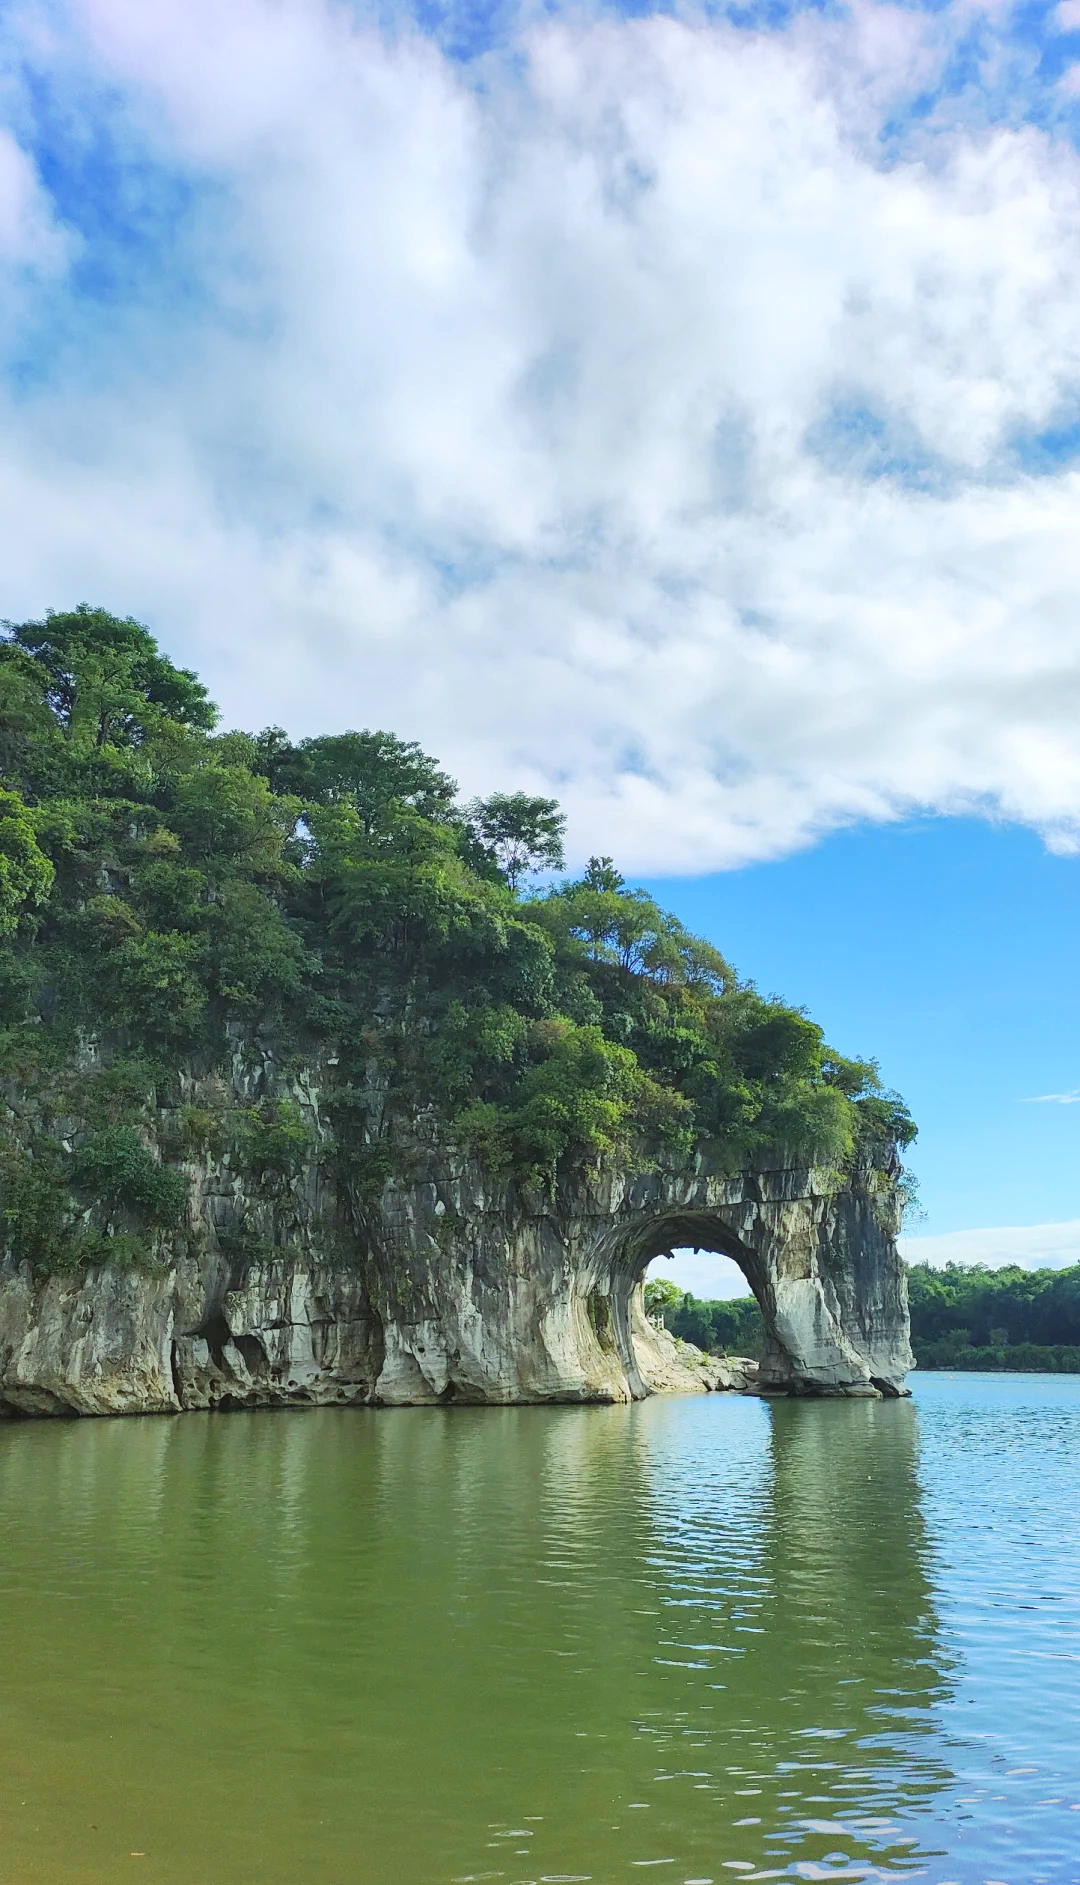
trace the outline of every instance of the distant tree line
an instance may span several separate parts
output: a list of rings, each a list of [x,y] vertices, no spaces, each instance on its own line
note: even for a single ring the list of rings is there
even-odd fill
[[[912,1345],[920,1369],[1080,1373],[1080,1265],[1061,1270],[950,1264],[941,1270],[919,1263],[908,1270]],[[664,1278],[646,1284],[646,1306],[674,1335],[707,1351],[755,1356],[760,1354],[765,1332],[760,1310],[753,1297],[721,1301],[700,1301]]]
[[[1024,1270],[1014,1265],[992,1271],[983,1265],[947,1265],[943,1270],[917,1263],[908,1272],[913,1347],[920,1367],[977,1370],[1042,1371],[1080,1373],[1080,1265],[1061,1270]]]
[[[719,1301],[701,1301],[666,1279],[650,1279],[645,1288],[646,1310],[653,1318],[662,1318],[665,1327],[678,1338],[709,1352],[758,1358],[763,1351],[764,1325],[759,1306],[753,1296]]]

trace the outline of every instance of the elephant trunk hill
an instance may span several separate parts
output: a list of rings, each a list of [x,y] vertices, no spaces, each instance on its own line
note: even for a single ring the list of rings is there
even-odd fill
[[[894,1242],[907,1183],[898,1156],[915,1129],[872,1063],[835,1054],[803,1012],[766,998],[601,857],[576,878],[559,879],[563,822],[554,801],[515,792],[460,804],[454,783],[420,748],[381,731],[291,741],[279,730],[222,733],[198,678],[172,664],[140,624],[85,607],[5,630],[0,663],[0,1414],[103,1413],[290,1404],[629,1399],[660,1388],[742,1385],[747,1375],[675,1342],[644,1315],[641,1279],[652,1257],[688,1244],[727,1253],[741,1266],[761,1307],[767,1336],[756,1385],[795,1392],[900,1393],[910,1363],[905,1276]]]

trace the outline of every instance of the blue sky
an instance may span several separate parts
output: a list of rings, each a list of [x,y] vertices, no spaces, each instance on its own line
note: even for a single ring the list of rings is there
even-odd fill
[[[555,793],[568,810],[572,859],[610,852],[760,983],[807,1005],[839,1048],[873,1054],[916,1112],[927,1238],[1002,1233],[935,1251],[1069,1255],[1072,1232],[1011,1232],[1080,1219],[1072,1174],[1080,1107],[1037,1097],[1080,1086],[1073,962],[1080,838],[1080,1],[647,9],[533,4],[396,8],[279,0],[23,0],[0,15],[0,487],[6,614],[16,620],[87,598],[149,621],[171,653],[202,671],[231,723],[307,732],[385,725],[440,755],[470,794],[499,786]]]
[[[914,1239],[933,1237],[932,1255],[951,1254],[936,1238],[978,1227],[1070,1224],[1071,1232],[1057,1240],[1011,1238],[1007,1251],[982,1238],[954,1253],[997,1262],[1003,1254],[1080,1262],[1080,1007],[1076,996],[1077,938],[1080,933],[1080,859],[1050,855],[1030,831],[966,819],[936,819],[839,833],[798,857],[709,878],[652,880],[649,888],[689,924],[714,938],[762,989],[806,1005],[840,1051],[874,1055],[886,1080],[904,1093],[921,1131],[906,1160],[919,1179],[924,1217],[910,1224]],[[697,1265],[654,1266],[705,1293],[735,1280],[727,1265],[704,1256]],[[1074,1091],[1078,1104],[1037,1097]]]
[[[1077,1000],[1077,939],[1080,934],[1080,859],[1050,855],[1031,832],[963,819],[942,819],[840,833],[798,857],[701,880],[656,880],[650,887],[686,921],[715,938],[761,989],[806,1005],[839,1051],[876,1057],[886,1082],[903,1092],[921,1129],[908,1161],[919,1178],[925,1218],[919,1234],[952,1232],[979,1225],[1018,1225],[1080,1218],[1080,1106],[1037,1097],[1080,1091],[1080,1004]]]

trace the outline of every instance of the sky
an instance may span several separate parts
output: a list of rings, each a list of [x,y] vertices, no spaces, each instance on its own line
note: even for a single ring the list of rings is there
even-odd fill
[[[1030,829],[975,819],[936,817],[847,830],[793,857],[705,878],[651,878],[649,887],[687,923],[722,940],[736,967],[752,976],[761,990],[805,1005],[840,1052],[876,1057],[884,1081],[904,1095],[921,1131],[906,1159],[919,1182],[921,1213],[910,1219],[903,1247],[910,1260],[1062,1265],[1080,1260],[1080,1005],[1076,997],[1080,911],[1080,857],[1052,853]],[[743,1293],[736,1267],[705,1253],[651,1266],[700,1296]]]
[[[337,0],[11,0],[0,15],[0,612],[17,620],[87,599],[149,622],[170,654],[201,671],[232,725],[284,724],[295,735],[377,724],[424,743],[473,791],[551,791],[567,808],[571,859],[607,853],[721,945],[760,986],[808,1005],[838,1047],[873,1054],[913,1106],[927,1252],[1080,1258],[1075,950],[1080,831],[1080,1],[819,5],[353,4]]]

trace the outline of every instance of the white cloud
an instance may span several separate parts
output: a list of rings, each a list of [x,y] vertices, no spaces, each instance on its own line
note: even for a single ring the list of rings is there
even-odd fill
[[[46,313],[69,336],[0,416],[0,496],[8,522],[4,611],[17,616],[84,596],[137,612],[206,673],[232,719],[309,730],[376,722],[425,741],[473,788],[550,785],[569,808],[576,847],[615,851],[630,867],[705,868],[783,852],[833,824],[921,807],[1018,817],[1069,849],[1080,835],[1080,471],[1024,472],[1013,444],[1080,415],[1080,166],[1072,149],[1036,131],[928,126],[897,160],[884,161],[878,134],[948,51],[948,22],[860,4],[845,23],[808,18],[773,36],[661,19],[524,28],[507,58],[490,55],[478,80],[416,34],[387,39],[319,0],[82,0],[55,41],[16,22],[12,43],[66,99],[103,114],[127,159],[183,180],[187,206],[170,235],[175,295],[133,271],[103,319],[60,284]]]
[[[9,131],[0,127],[0,264],[52,269],[63,260],[64,246],[54,226],[49,207],[32,164]]]
[[[984,1264],[994,1269],[1012,1263],[1025,1268],[1051,1267],[1058,1268],[1080,1263],[1080,1219],[1072,1221],[1029,1226],[966,1230],[930,1236],[900,1238],[900,1250],[908,1263],[925,1262],[939,1268],[949,1262]]]
[[[1080,1087],[1069,1091],[1028,1097],[1023,1103],[1039,1104],[1044,1103],[1053,1103],[1067,1105],[1080,1103]]]

